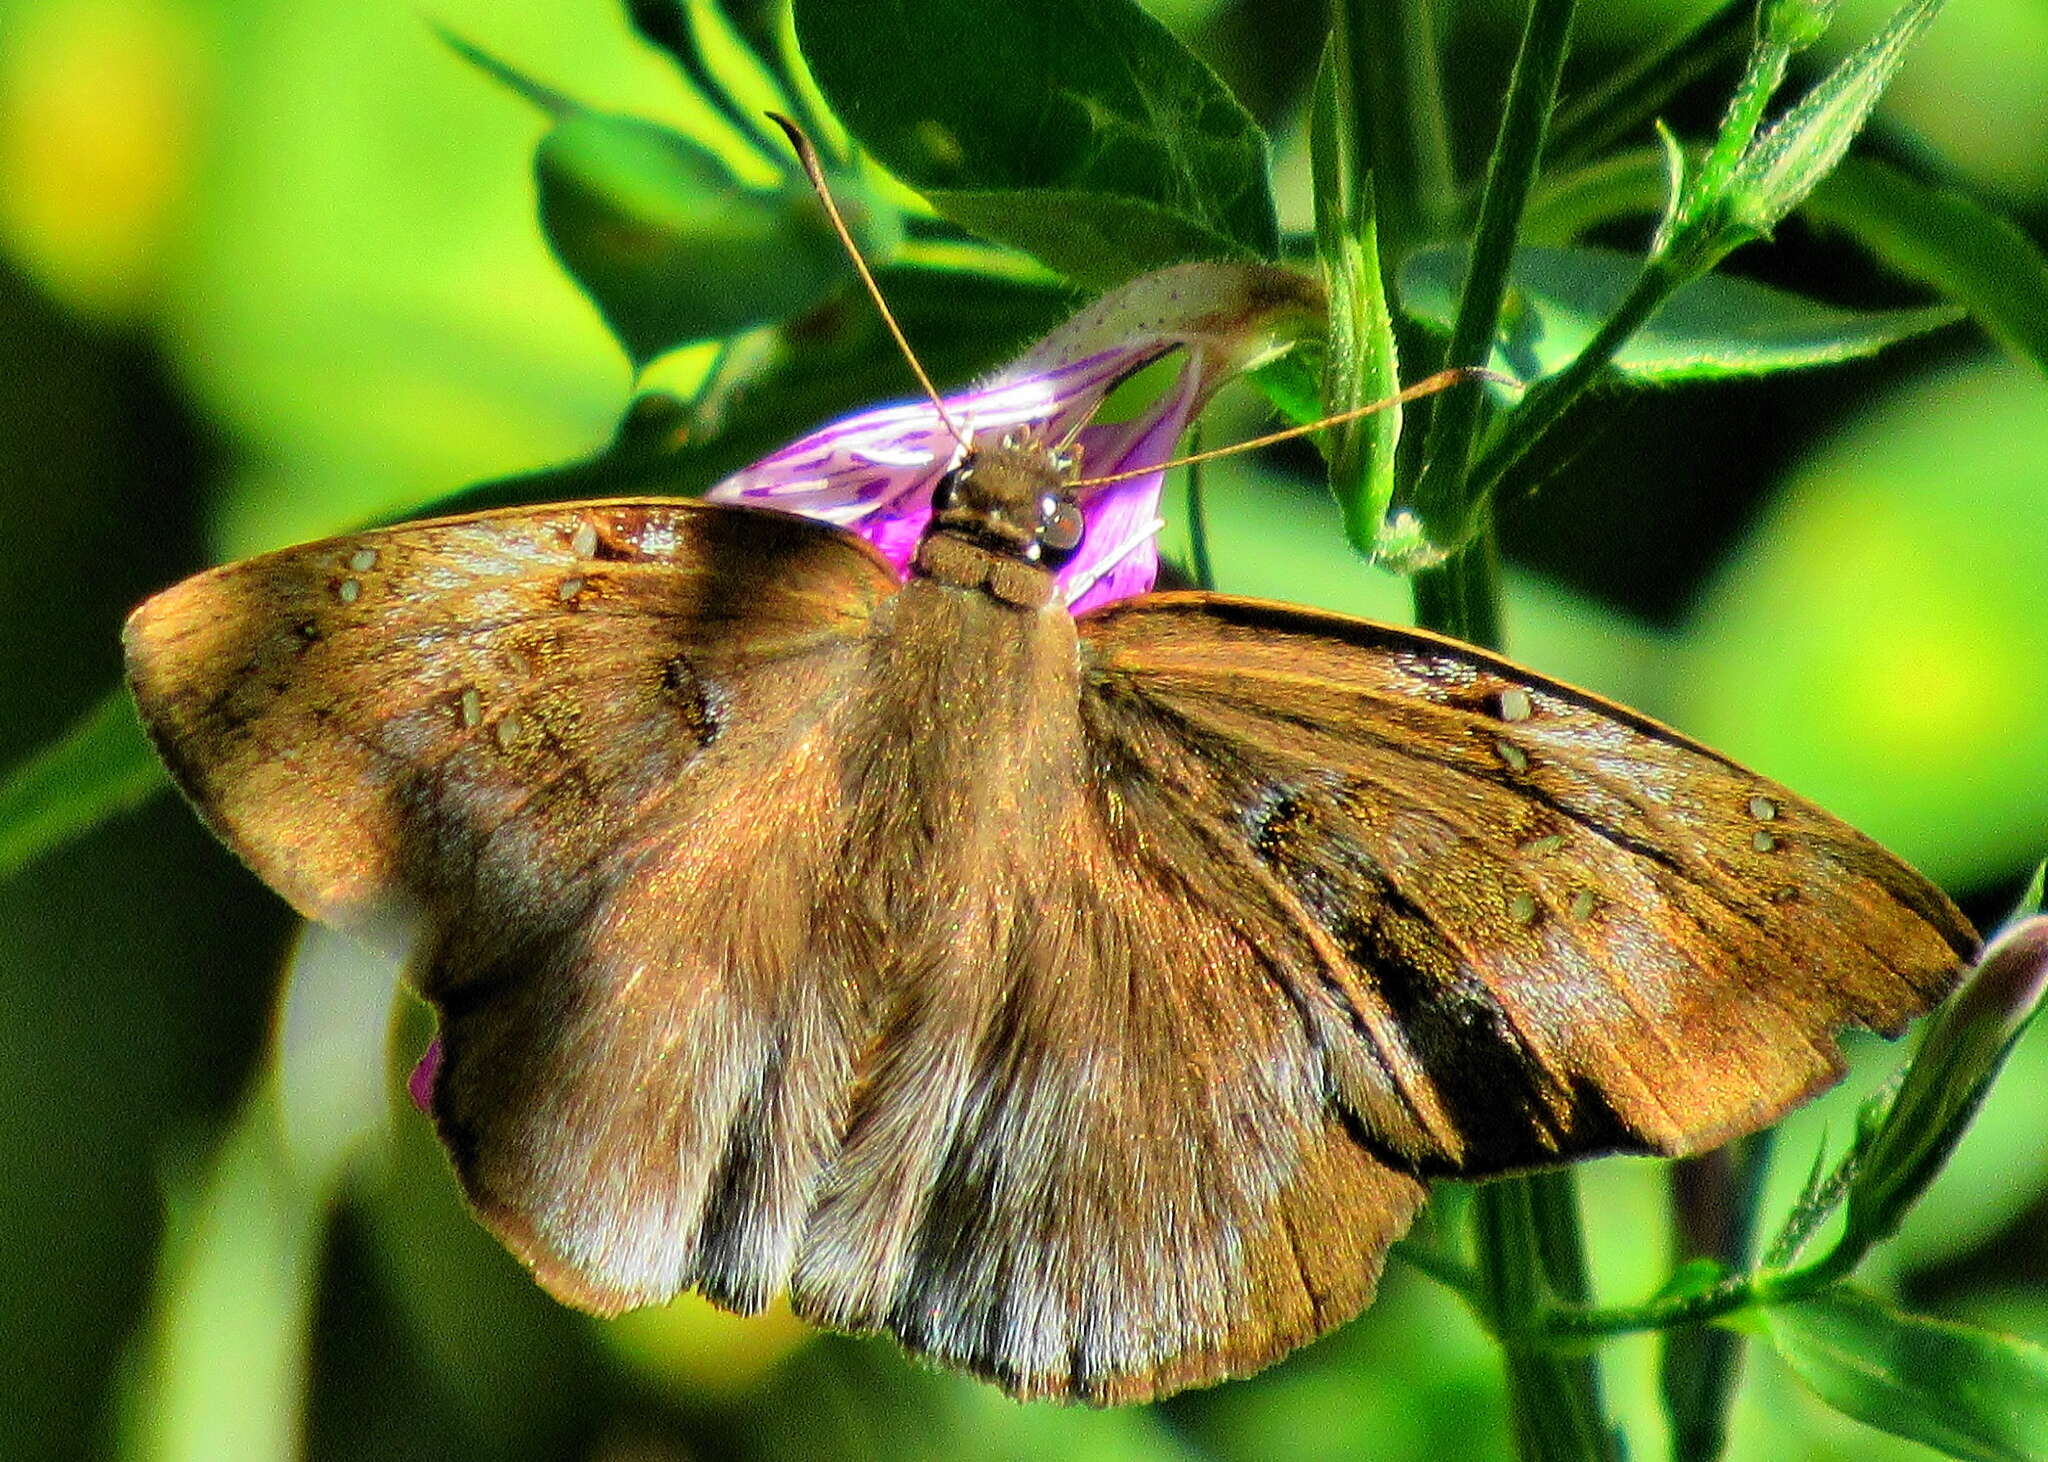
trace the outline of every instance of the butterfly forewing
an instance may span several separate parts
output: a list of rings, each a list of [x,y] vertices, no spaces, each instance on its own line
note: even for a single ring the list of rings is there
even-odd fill
[[[1195,831],[1243,877],[1244,896],[1215,905],[1237,927],[1260,929],[1329,1062],[1343,1100],[1383,1147],[1420,1171],[1483,1174],[1603,1150],[1692,1151],[1763,1124],[1840,1071],[1833,1034],[1850,1023],[1893,1033],[1946,989],[1975,936],[1941,893],[1852,829],[1774,785],[1649,720],[1453,641],[1280,606],[1197,595],[1152,595],[1082,621],[1088,663],[1083,704],[1106,787]]]
[[[148,601],[125,633],[130,676],[143,717],[179,781],[228,843],[305,914],[357,926],[403,905],[411,915],[483,925],[548,913],[594,859],[620,852],[642,820],[676,793],[693,758],[731,727],[744,739],[780,736],[807,705],[771,698],[727,672],[734,663],[783,665],[796,683],[859,639],[873,605],[897,586],[889,570],[853,538],[782,516],[660,502],[588,504],[503,512],[377,531],[263,556],[201,574]]]

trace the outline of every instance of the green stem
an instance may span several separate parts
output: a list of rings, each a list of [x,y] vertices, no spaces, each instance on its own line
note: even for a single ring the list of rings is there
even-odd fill
[[[1349,94],[1358,103],[1348,111],[1351,126],[1350,151],[1360,174],[1374,178],[1380,241],[1387,257],[1398,262],[1412,250],[1443,235],[1456,204],[1457,193],[1452,165],[1435,22],[1435,0],[1335,0],[1333,19]]]
[[[1204,464],[1196,463],[1187,468],[1186,501],[1187,525],[1190,550],[1190,573],[1198,589],[1214,592],[1216,585],[1213,561],[1211,555],[1203,490]],[[1201,439],[1198,427],[1189,437],[1188,452],[1193,455],[1201,450]]]
[[[1681,1259],[1710,1258],[1734,1270],[1750,1265],[1772,1135],[1768,1131],[1672,1165],[1669,1175]],[[1663,1333],[1659,1371],[1660,1392],[1670,1424],[1671,1454],[1675,1462],[1714,1462],[1726,1448],[1727,1414],[1739,1380],[1745,1342],[1743,1334],[1724,1327],[1694,1325]]]
[[[1583,1285],[1583,1256],[1576,1251],[1576,1209],[1562,1206],[1571,1195],[1568,1173],[1555,1173],[1497,1180],[1480,1188],[1474,1198],[1474,1226],[1483,1307],[1504,1349],[1509,1406],[1518,1454],[1527,1462],[1594,1462],[1617,1455],[1602,1409],[1593,1358],[1563,1354],[1532,1332],[1546,1313],[1560,1236],[1573,1236],[1566,1247],[1581,1260],[1576,1273],[1566,1278]]]
[[[1604,1308],[1558,1308],[1536,1317],[1536,1333],[1553,1339],[1583,1341],[1709,1322],[1757,1305],[1787,1303],[1807,1298],[1840,1282],[1854,1266],[1857,1256],[1845,1245],[1813,1264],[1792,1271],[1766,1270],[1733,1278],[1708,1290],[1635,1306]]]
[[[1499,1179],[1478,1189],[1473,1204],[1475,1258],[1482,1305],[1503,1346],[1508,1398],[1517,1449],[1525,1462],[1585,1462],[1614,1456],[1611,1428],[1604,1417],[1596,1362],[1589,1356],[1560,1355],[1540,1332],[1553,1297],[1582,1304],[1588,1296],[1580,1222],[1569,1174]],[[1575,13],[1575,0],[1533,0],[1481,199],[1473,256],[1452,334],[1448,364],[1483,365],[1490,354],[1524,207],[1535,179]],[[1414,504],[1432,541],[1457,546],[1446,562],[1415,577],[1414,594],[1419,624],[1494,647],[1501,642],[1497,554],[1490,503],[1470,490],[1467,471],[1484,401],[1476,384],[1446,392],[1434,412]]]
[[[1571,30],[1577,0],[1532,0],[1482,195],[1471,265],[1462,291],[1445,364],[1453,366],[1484,366],[1491,354],[1523,211],[1536,177]],[[1465,544],[1473,533],[1480,498],[1470,490],[1467,472],[1485,398],[1479,381],[1443,392],[1434,409],[1424,454],[1425,466],[1414,493],[1414,505],[1430,541],[1455,547]]]
[[[1504,637],[1500,610],[1498,549],[1490,509],[1483,509],[1480,525],[1464,548],[1436,567],[1419,572],[1410,580],[1417,624],[1485,647],[1500,648]]]
[[[1787,45],[1760,40],[1754,47],[1710,153],[1678,207],[1674,221],[1679,228],[1696,221],[1700,209],[1722,201],[1731,177],[1752,143],[1771,98],[1783,81],[1794,51]]]
[[[1457,1259],[1412,1238],[1396,1243],[1391,1252],[1393,1256],[1468,1299],[1476,1301],[1480,1293],[1480,1276],[1476,1270]]]
[[[1662,255],[1648,261],[1627,296],[1594,337],[1563,371],[1532,386],[1520,405],[1503,424],[1503,429],[1467,473],[1468,489],[1475,499],[1483,500],[1492,494],[1506,473],[1540,443],[1607,368],[1620,348],[1680,287],[1711,267],[1712,258],[1699,265]]]

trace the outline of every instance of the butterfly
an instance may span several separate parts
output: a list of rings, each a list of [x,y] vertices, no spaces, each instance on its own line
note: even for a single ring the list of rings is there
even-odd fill
[[[1052,585],[1076,538],[1075,469],[1048,443],[980,440],[941,481],[907,575],[842,528],[767,511],[678,500],[596,501],[504,510],[361,533],[209,570],[145,602],[125,631],[129,678],[143,718],[178,783],[225,842],[307,918],[413,938],[414,982],[442,1019],[434,1117],[474,1211],[557,1297],[604,1315],[694,1290],[745,1312],[786,1291],[799,1315],[844,1331],[878,1331],[1022,1396],[1133,1402],[1258,1369],[1359,1312],[1434,1177],[1477,1178],[1606,1153],[1690,1154],[1763,1126],[1837,1076],[1843,1026],[1894,1033],[1948,989],[1975,935],[1941,892],[1862,835],[1792,793],[1635,712],[1449,638],[1280,604],[1199,592],[1146,593],[1074,616]]]

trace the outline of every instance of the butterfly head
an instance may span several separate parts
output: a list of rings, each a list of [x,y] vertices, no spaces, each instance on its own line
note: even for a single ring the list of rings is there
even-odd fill
[[[1082,541],[1083,518],[1073,496],[1077,465],[1073,455],[1031,438],[1005,436],[993,445],[975,445],[940,481],[933,495],[933,516],[926,534],[943,534],[964,540],[984,550],[1054,570],[1068,561]]]

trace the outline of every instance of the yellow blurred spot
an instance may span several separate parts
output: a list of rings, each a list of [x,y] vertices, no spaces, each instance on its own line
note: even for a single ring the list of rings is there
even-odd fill
[[[73,308],[104,316],[130,315],[144,303],[156,283],[166,242],[190,176],[206,74],[203,48],[193,12],[171,0],[55,0],[17,10],[0,53],[0,243],[54,295]]]
[[[1827,667],[1836,683],[1814,689],[1835,707],[1846,734],[1852,731],[1859,759],[1879,765],[1915,765],[1897,758],[1950,757],[1958,745],[1995,739],[2027,712],[2010,665],[2010,626],[1976,574],[1909,573],[1909,567],[1947,559],[1929,543],[1930,517],[1902,503],[1844,491],[1818,495],[1802,543],[1805,572],[1788,573],[1787,580],[1831,603],[1866,606],[1868,618],[1846,614],[1835,624],[1834,644],[1813,665]],[[1872,587],[1888,586],[1883,598],[1873,601]]]
[[[2020,721],[2024,713],[2008,658],[2000,652],[2008,627],[1979,604],[1960,603],[1941,607],[1937,617],[1913,618],[1854,642],[1843,662],[1843,702],[1863,741],[1866,756],[1874,761],[1951,754],[1957,744],[1990,741]]]
[[[719,1309],[696,1295],[686,1295],[666,1307],[635,1311],[601,1325],[605,1340],[623,1359],[654,1380],[691,1396],[730,1395],[746,1390],[815,1333],[779,1299],[760,1315],[740,1316]]]

